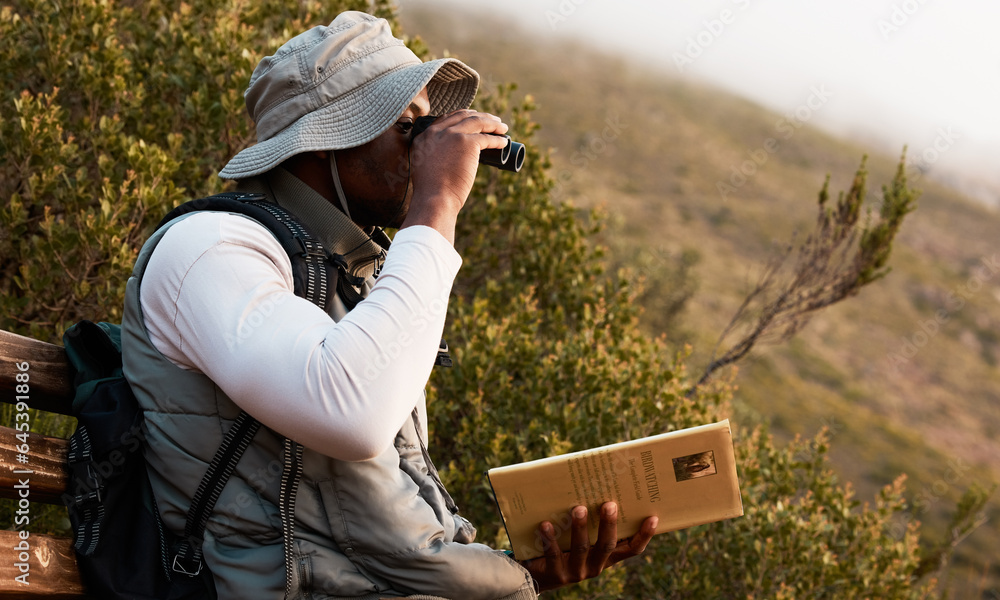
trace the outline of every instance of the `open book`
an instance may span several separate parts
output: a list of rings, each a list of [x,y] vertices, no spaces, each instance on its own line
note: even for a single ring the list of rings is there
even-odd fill
[[[588,508],[591,543],[596,542],[600,506],[611,499],[618,504],[618,536],[623,539],[636,533],[645,518],[656,515],[659,519],[656,534],[741,516],[743,512],[729,421],[725,421],[519,464],[490,469],[487,475],[494,492],[515,557],[524,560],[544,555],[543,544],[537,533],[539,523],[548,520],[555,526],[562,550],[570,548],[569,510],[582,504]]]

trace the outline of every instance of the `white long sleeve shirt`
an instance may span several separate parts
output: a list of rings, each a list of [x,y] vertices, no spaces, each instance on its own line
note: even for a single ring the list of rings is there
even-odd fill
[[[313,303],[294,295],[290,259],[272,235],[260,225],[243,217],[222,213],[198,213],[172,226],[157,246],[143,277],[140,300],[147,332],[156,348],[177,366],[206,374],[242,409],[268,427],[324,455],[347,461],[366,460],[383,452],[415,407],[424,412],[422,391],[429,377],[443,329],[448,296],[462,261],[450,243],[434,229],[417,225],[397,232],[383,268],[368,297],[337,323]]]

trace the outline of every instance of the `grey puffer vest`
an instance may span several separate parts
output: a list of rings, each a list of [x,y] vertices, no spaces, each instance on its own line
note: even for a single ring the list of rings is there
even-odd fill
[[[537,597],[529,574],[503,553],[473,542],[475,530],[463,517],[449,510],[448,498],[426,459],[416,412],[397,434],[394,445],[373,460],[354,463],[339,461],[306,449],[295,509],[294,562],[290,565],[294,597],[331,600],[403,597],[409,594],[442,598],[529,600]],[[240,409],[207,376],[177,367],[155,349],[145,330],[139,300],[140,282],[150,256],[167,227],[158,231],[144,246],[127,285],[122,334],[125,373],[144,411],[149,473],[159,509],[167,527],[180,535],[190,501],[208,465]],[[221,495],[207,527],[204,546],[205,562],[214,574],[220,599],[279,599],[285,597],[286,568],[278,507],[282,460],[282,438],[265,427],[260,430]]]

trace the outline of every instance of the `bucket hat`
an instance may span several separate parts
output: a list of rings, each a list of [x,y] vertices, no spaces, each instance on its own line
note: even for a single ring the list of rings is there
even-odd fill
[[[311,151],[344,149],[361,145],[377,137],[391,126],[423,88],[427,87],[432,115],[440,115],[470,106],[479,85],[479,74],[459,60],[447,58],[423,62],[398,39],[393,36],[387,21],[361,12],[350,11],[339,14],[328,26],[318,26],[289,40],[272,55],[263,59],[254,71],[244,95],[248,112],[256,125],[257,143],[239,152],[218,175],[227,179],[240,179],[266,172],[293,155]]]

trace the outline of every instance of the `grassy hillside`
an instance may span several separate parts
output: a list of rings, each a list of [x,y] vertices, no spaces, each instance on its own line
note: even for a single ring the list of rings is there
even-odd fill
[[[664,334],[679,348],[692,345],[691,370],[707,364],[716,339],[775,247],[809,231],[815,215],[816,195],[828,173],[833,194],[846,188],[867,149],[799,123],[792,123],[746,100],[593,52],[579,44],[535,40],[490,17],[460,18],[405,5],[401,15],[406,33],[419,33],[435,55],[453,54],[475,66],[488,85],[514,80],[537,101],[538,141],[551,148],[558,197],[583,207],[604,206],[610,223],[602,239],[615,263],[630,268],[646,286],[644,319],[650,335]],[[1000,477],[1000,369],[1000,251],[995,242],[1000,215],[913,173],[911,178],[922,191],[917,211],[907,218],[891,260],[892,274],[818,317],[790,343],[760,348],[740,365],[738,401],[747,415],[762,415],[780,436],[811,435],[821,426],[830,427],[837,471],[858,488],[860,499],[870,500],[874,491],[904,472],[916,505],[913,516],[926,524],[925,535],[940,540],[946,528],[944,516],[964,489],[974,484],[987,486]],[[1000,507],[994,498],[989,522],[962,542],[949,585],[962,598],[1000,588]],[[868,158],[870,195],[874,204],[900,157],[874,154]],[[670,314],[684,284],[695,286],[677,319]],[[690,265],[689,277],[678,275],[681,264]],[[803,104],[812,92],[803,89]]]

